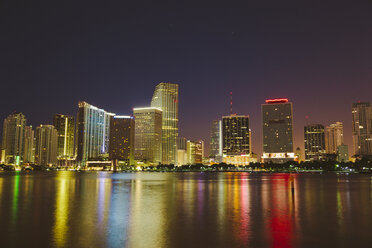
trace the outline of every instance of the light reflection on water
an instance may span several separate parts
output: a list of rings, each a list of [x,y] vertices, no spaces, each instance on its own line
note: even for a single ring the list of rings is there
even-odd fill
[[[370,175],[302,174],[199,173],[120,173],[34,172],[0,173],[0,247],[27,247],[34,245],[41,247],[207,247],[299,247],[370,246],[371,239],[369,233],[372,227],[372,181]],[[294,179],[294,194],[291,189],[291,175]]]

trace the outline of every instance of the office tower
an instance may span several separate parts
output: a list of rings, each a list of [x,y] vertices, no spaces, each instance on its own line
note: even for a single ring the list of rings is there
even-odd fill
[[[135,121],[133,117],[129,116],[121,116],[117,115],[115,116],[111,116],[110,121],[110,128],[109,151],[109,159],[119,164],[126,165],[134,165],[134,149]]]
[[[252,162],[256,162],[256,159],[252,159],[251,142],[251,132],[249,128],[249,116],[245,115],[241,115],[231,114],[232,115],[222,117],[221,127],[222,129],[222,162],[238,166],[239,165],[247,165]]]
[[[149,165],[157,165],[162,162],[162,110],[152,107],[146,107],[144,108],[134,108],[133,113],[135,120],[135,159],[143,162]]]
[[[358,103],[353,103],[352,108],[352,131],[353,143],[354,155],[372,155],[372,118],[371,107],[369,102],[356,102]]]
[[[36,128],[35,134],[36,138],[35,151],[35,160],[36,164],[46,166],[52,165],[56,165],[57,163],[57,149],[58,135],[57,131],[54,127],[53,125],[41,125]]]
[[[212,123],[211,127],[210,138],[210,145],[209,156],[211,159],[215,159],[219,156],[222,156],[222,121],[220,120],[214,120]]]
[[[289,99],[270,99],[265,101],[266,103],[261,105],[262,111],[263,139],[263,161],[267,162],[271,161],[275,163],[285,163],[283,162],[294,160],[293,143],[293,110],[292,103],[287,100]]]
[[[245,154],[249,155],[251,152],[251,144],[249,124],[249,116],[243,115],[231,115],[229,116],[224,116],[222,119],[222,149],[223,155],[240,155]]]
[[[79,107],[77,117],[77,160],[81,166],[85,166],[88,160],[94,160],[106,158],[108,157],[108,149],[110,121],[110,117],[115,115],[115,114],[107,112],[85,102],[79,102],[78,107]]]
[[[58,133],[58,135],[57,156],[58,160],[72,160],[74,157],[74,145],[75,123],[75,119],[73,116],[69,116],[60,114],[56,114],[55,116],[54,114],[53,124],[56,129]]]
[[[35,159],[35,133],[31,126],[25,126],[24,137],[24,148],[23,159],[23,163],[34,163]]]
[[[24,145],[24,133],[26,124],[26,120],[25,116],[21,113],[12,113],[8,117],[4,119],[3,127],[2,148],[2,163],[10,165],[20,165],[23,163]]]
[[[162,164],[177,164],[177,148],[176,141],[178,134],[178,84],[170,83],[161,83],[156,86],[152,99],[151,103],[151,107],[155,107],[162,110]]]
[[[337,147],[343,144],[343,123],[341,122],[337,122],[326,127],[325,130],[325,143],[326,153],[329,154],[336,154],[337,152]]]
[[[342,162],[348,162],[349,160],[349,158],[348,145],[342,144],[341,145],[337,147],[337,161],[341,163]]]
[[[188,140],[187,143],[187,163],[190,164],[201,164],[203,161],[204,151],[204,142],[202,141],[192,141]]]
[[[183,137],[177,137],[177,155],[178,163],[176,164],[180,165],[178,166],[185,165],[188,163],[187,156],[187,139]]]
[[[306,125],[304,128],[304,134],[305,156],[305,161],[307,161],[324,160],[325,158],[326,151],[325,150],[325,133],[324,126],[320,124],[313,124],[311,125]]]

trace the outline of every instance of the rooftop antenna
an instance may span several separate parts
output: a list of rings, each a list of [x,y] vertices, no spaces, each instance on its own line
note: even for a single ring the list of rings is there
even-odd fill
[[[232,97],[232,92],[230,92],[230,115],[234,114],[233,113],[233,106],[232,108],[233,104]]]

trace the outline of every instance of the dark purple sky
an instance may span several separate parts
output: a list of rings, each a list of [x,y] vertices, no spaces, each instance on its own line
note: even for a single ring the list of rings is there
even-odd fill
[[[1,103],[0,116],[1,120],[14,110],[23,112],[31,124],[51,123],[54,113],[76,114],[78,100],[83,100],[107,110],[121,114],[131,113],[132,107],[148,105],[156,84],[163,81],[180,83],[180,135],[192,139],[202,139],[209,143],[210,124],[212,120],[229,113],[229,92],[234,91],[234,113],[250,115],[253,134],[253,151],[261,153],[261,133],[260,106],[266,98],[287,97],[294,103],[295,145],[303,147],[303,126],[306,122],[305,116],[309,116],[309,122],[327,124],[337,121],[344,122],[346,143],[351,145],[351,102],[359,100],[372,101],[372,1],[276,1],[245,1],[241,3],[227,1],[222,5],[202,5],[186,6],[177,1],[149,3],[142,1],[43,1],[20,1],[6,0],[0,2],[0,61]]]

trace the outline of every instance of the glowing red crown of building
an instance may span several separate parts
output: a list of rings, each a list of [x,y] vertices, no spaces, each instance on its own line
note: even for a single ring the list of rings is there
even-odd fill
[[[280,98],[276,99],[267,99],[265,102],[268,104],[283,103],[287,103],[289,100],[286,98]]]

